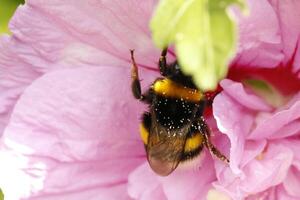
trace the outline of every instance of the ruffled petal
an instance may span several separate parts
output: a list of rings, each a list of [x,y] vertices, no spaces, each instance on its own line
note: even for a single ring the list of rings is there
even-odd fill
[[[294,155],[293,164],[288,173],[286,178],[283,182],[282,186],[284,191],[285,191],[286,195],[289,195],[295,198],[300,198],[300,194],[299,190],[300,186],[300,157],[299,153],[300,149],[300,142],[298,138],[294,138],[292,139],[288,139],[280,140],[276,143],[279,143],[288,147],[293,151]]]
[[[256,111],[263,111],[265,112],[273,110],[271,109],[273,108],[269,105],[262,99],[256,95],[255,94],[251,94],[247,92],[241,83],[232,81],[228,79],[224,79],[220,84],[226,93],[228,95],[232,98],[238,103],[246,108]]]
[[[282,184],[281,184],[277,186],[269,189],[263,192],[257,194],[251,195],[246,198],[246,200],[253,200],[262,199],[266,199],[287,200],[298,200],[299,198],[291,196],[292,195],[287,194],[287,193]]]
[[[286,178],[283,183],[283,185],[288,194],[295,197],[300,198],[300,190],[299,192],[300,184],[300,170],[295,167],[291,167],[291,168],[288,173]]]
[[[228,169],[224,170],[223,174],[224,180],[231,180],[231,182],[227,182],[224,188],[224,184],[219,182],[214,185],[224,191],[226,191],[233,199],[242,199],[248,196],[253,195],[260,193],[281,183],[286,177],[293,160],[293,152],[289,148],[282,145],[273,144],[269,144],[268,148],[262,153],[261,157],[255,158],[242,169],[245,175],[238,177],[231,173]]]
[[[222,166],[217,165],[216,168],[217,181],[215,182],[214,186],[220,190],[229,194],[231,193],[231,196],[235,196],[235,191],[229,191],[225,189],[235,187],[237,183],[240,178],[243,179],[247,176],[246,175],[243,170],[244,167],[250,162],[254,159],[259,156],[259,155],[264,149],[267,143],[267,142],[263,140],[261,141],[246,141],[244,149],[243,157],[239,165],[241,169],[240,173],[238,174],[234,174],[232,170],[230,168]]]
[[[228,136],[231,144],[230,151],[230,165],[234,173],[238,174],[241,173],[239,165],[243,157],[244,150],[246,138],[249,132],[254,121],[253,113],[239,104],[233,99],[225,93],[223,92],[217,96],[214,100],[213,107],[213,114],[217,122],[217,125],[220,131]]]
[[[276,143],[282,144],[289,147],[289,148],[293,151],[294,155],[293,165],[299,170],[300,170],[300,154],[298,153],[300,149],[299,150],[300,144],[299,135],[298,137],[294,137],[293,139],[293,137],[279,140],[274,140],[278,142]]]
[[[239,42],[238,51],[237,55],[232,64],[236,67],[242,67],[246,66],[271,68],[276,67],[283,58],[283,55],[281,51],[281,39],[278,33],[280,29],[277,17],[275,12],[270,3],[266,0],[252,0],[247,2],[250,10],[250,15],[246,16],[239,12],[235,12],[238,21],[239,27]],[[238,66],[235,64],[238,63]]]
[[[263,152],[261,161],[259,157],[258,160],[254,160],[245,167],[244,170],[247,175],[247,179],[242,182],[241,188],[248,193],[257,193],[263,191],[272,186],[274,186],[280,183],[285,179],[293,160],[293,152],[287,147],[281,145],[277,145],[269,144],[265,152]]]
[[[289,195],[287,191],[281,183],[280,185],[276,187],[276,199],[281,200],[299,200],[299,196],[297,196]]]
[[[300,29],[300,23],[298,19],[300,15],[298,11],[300,8],[300,3],[292,0],[283,1],[277,0],[253,0],[248,2],[250,12],[249,16],[245,16],[239,12],[235,12],[239,25],[240,38],[239,43],[238,54],[234,60],[233,65],[241,67],[244,66],[271,68],[278,66],[280,62],[286,63],[290,60],[299,41]],[[299,65],[295,65],[293,71],[299,70]],[[298,55],[300,55],[298,50]]]
[[[256,127],[249,136],[249,139],[275,138],[282,138],[299,134],[300,128],[299,124],[300,112],[300,95],[295,95],[299,99],[293,98],[286,106],[279,109],[273,113],[263,114],[257,117],[256,123],[257,123]]]
[[[287,0],[283,2],[284,1],[276,0],[269,0],[269,1],[273,8],[276,12],[280,28],[280,35],[283,45],[283,51],[285,55],[285,62],[287,62],[292,55],[300,38],[300,21],[298,20],[300,17],[299,8],[300,10],[300,3],[299,1]]]
[[[85,199],[86,192],[81,195],[80,191],[93,191],[99,187],[99,193],[95,198],[109,193],[101,193],[105,187],[116,187],[116,192],[123,188],[122,192],[114,195],[127,197],[125,187],[121,186],[127,184],[127,177],[130,171],[137,167],[144,159],[144,149],[138,135],[139,114],[143,107],[133,99],[130,89],[130,69],[121,67],[112,67],[90,68],[86,67],[73,69],[56,71],[43,76],[26,89],[13,111],[10,122],[5,131],[2,140],[0,175],[1,176],[0,185],[8,199],[13,199],[14,195],[19,195],[17,199],[37,196],[45,198],[62,198],[66,195],[73,199],[75,194],[81,199]],[[113,195],[105,199],[115,199]],[[11,182],[7,180],[21,180]]]

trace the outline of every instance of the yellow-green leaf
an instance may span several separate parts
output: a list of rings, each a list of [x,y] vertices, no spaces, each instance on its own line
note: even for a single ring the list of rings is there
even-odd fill
[[[4,195],[0,187],[0,200],[4,200]]]
[[[226,75],[228,62],[230,58],[234,53],[236,36],[235,24],[229,16],[226,9],[228,5],[234,3],[242,5],[242,0],[161,0],[158,5],[150,24],[155,44],[160,48],[164,48],[174,42],[177,57],[182,69],[186,74],[191,75],[199,88],[205,91],[215,89],[219,81]]]
[[[24,0],[1,0],[0,3],[0,33],[7,33],[9,32],[8,28],[8,24],[9,20],[13,14],[15,10],[19,4],[24,3]]]

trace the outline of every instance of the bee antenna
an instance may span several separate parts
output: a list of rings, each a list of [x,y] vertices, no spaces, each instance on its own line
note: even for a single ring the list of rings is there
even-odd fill
[[[130,49],[131,59],[133,63],[135,63],[134,54],[135,49],[134,51],[134,49]]]
[[[168,51],[168,47],[167,47],[163,49],[161,53],[161,56],[164,57],[165,57]]]

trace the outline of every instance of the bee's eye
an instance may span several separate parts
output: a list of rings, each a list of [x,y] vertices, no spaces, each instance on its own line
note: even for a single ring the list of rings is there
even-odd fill
[[[192,135],[192,136],[187,138],[185,143],[184,152],[186,153],[191,152],[195,150],[201,146],[204,140],[203,135],[200,133],[198,132]]]

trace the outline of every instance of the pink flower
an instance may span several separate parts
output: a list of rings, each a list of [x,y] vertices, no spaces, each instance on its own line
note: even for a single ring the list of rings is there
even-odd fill
[[[290,1],[281,2],[277,1],[253,1],[250,8],[256,13],[248,19],[241,19],[241,38],[240,51],[233,63],[228,77],[233,80],[226,79],[221,82],[223,92],[214,99],[214,114],[219,130],[229,137],[230,143],[230,168],[216,164],[216,173],[218,180],[213,184],[218,190],[226,192],[233,199],[300,199],[300,159],[299,155],[300,135],[300,58],[299,42],[300,30],[299,14],[300,2]],[[257,79],[264,80],[274,88],[272,100],[268,95],[259,96],[247,84],[243,84],[246,79]],[[252,26],[258,18],[263,19],[259,22],[262,32],[257,32],[257,27]]]
[[[28,0],[26,4],[18,9],[10,24],[13,36],[2,36],[0,42],[0,66],[1,72],[0,93],[0,129],[2,136],[0,150],[0,186],[9,200],[20,199],[106,199],[206,199],[207,193],[217,190],[226,192],[231,198],[238,199],[252,196],[275,195],[282,199],[299,197],[299,164],[297,152],[297,133],[299,134],[299,69],[299,54],[295,53],[300,27],[298,9],[300,5],[292,1],[281,2],[256,0],[249,2],[252,9],[251,17],[245,20],[240,16],[241,29],[240,48],[229,75],[232,80],[224,80],[221,84],[224,91],[216,97],[213,107],[217,124],[211,116],[208,120],[214,135],[214,141],[223,153],[230,152],[230,167],[211,157],[206,150],[202,153],[202,160],[192,166],[181,166],[169,176],[162,178],[152,172],[146,160],[143,145],[138,133],[139,117],[145,107],[133,99],[130,90],[130,70],[129,49],[136,49],[136,59],[139,65],[144,88],[159,75],[156,69],[160,51],[153,48],[148,27],[148,23],[156,1],[96,1],[50,1]],[[273,106],[241,83],[245,78],[258,78],[266,80],[288,98],[281,105]],[[273,78],[280,75],[284,83]],[[175,58],[169,54],[169,60]],[[225,134],[220,134],[218,129]]]

